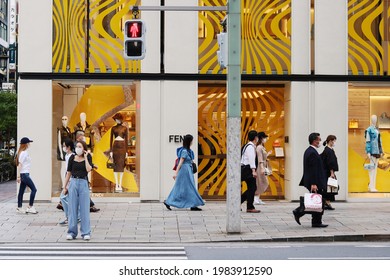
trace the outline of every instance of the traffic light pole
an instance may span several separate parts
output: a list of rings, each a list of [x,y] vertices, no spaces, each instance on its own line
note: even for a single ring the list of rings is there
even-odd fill
[[[228,36],[228,46],[227,101],[227,204],[227,222],[226,227],[227,233],[241,233],[241,219],[240,215],[241,201],[241,116],[241,29],[241,0],[229,0],[228,11],[228,26],[227,30]]]

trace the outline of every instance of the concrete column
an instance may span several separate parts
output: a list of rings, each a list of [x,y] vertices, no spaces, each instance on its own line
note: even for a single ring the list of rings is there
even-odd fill
[[[27,0],[19,0],[18,29],[18,72],[52,72],[52,0],[37,0],[33,1]]]
[[[313,123],[310,118],[310,114],[313,102],[311,97],[312,87],[312,82],[292,82],[286,86],[285,93],[285,135],[288,139],[285,144],[285,195],[287,200],[296,200],[304,193],[304,189],[298,185],[302,176],[303,162],[303,153],[308,144],[307,138],[312,128],[313,130]],[[310,74],[311,70],[311,41],[310,30],[311,26],[310,17],[310,0],[292,0],[292,10],[291,65],[291,74]]]
[[[292,0],[291,9],[291,35],[291,74],[310,74],[311,66],[311,59],[310,55],[311,45],[310,31],[311,27],[310,18],[310,8],[311,0]]]
[[[165,73],[197,73],[198,67],[198,13],[193,11],[184,12],[182,11],[170,11],[165,13]],[[184,1],[180,0],[165,0],[165,6],[198,6],[198,0],[188,0]]]
[[[340,75],[344,75],[348,74],[348,16],[347,1],[331,0],[317,0],[315,3],[315,74]],[[341,200],[346,199],[348,191],[347,187],[348,185],[348,83],[342,82],[315,82],[315,110],[314,112],[315,126],[324,141],[329,133],[337,137],[337,145],[335,149],[338,160],[340,170],[337,174],[341,189],[336,199]]]
[[[140,189],[140,199],[144,201],[147,200],[160,200],[160,195],[161,179],[160,175],[161,165],[161,151],[161,133],[162,129],[161,122],[161,96],[160,81],[142,81],[140,86],[141,92],[138,96],[138,103],[140,114],[140,138],[138,142],[140,146],[140,155],[140,181],[139,185]]]
[[[333,0],[316,0],[315,4],[315,73],[317,74],[340,75],[344,75],[348,74],[348,16],[347,1]]]
[[[161,125],[161,142],[153,141],[155,146],[160,144],[161,158],[160,164],[161,168],[161,201],[166,198],[174,185],[174,181],[172,177],[175,173],[172,169],[176,158],[176,149],[182,146],[182,142],[178,142],[177,140],[170,138],[170,135],[174,135],[182,136],[186,134],[190,134],[194,136],[192,148],[195,154],[195,162],[197,162],[198,144],[198,87],[197,82],[190,81],[186,82],[182,81],[163,81],[161,85],[161,116],[160,120],[156,120]],[[158,157],[158,155],[149,154],[153,158]],[[195,174],[195,181],[197,185],[197,174]],[[143,131],[146,128],[142,127]]]
[[[160,25],[161,27],[160,21],[161,17],[159,11],[141,11],[141,17],[146,23],[147,28],[146,32],[146,54],[145,59],[141,61],[142,65],[141,64],[142,73],[160,73]],[[142,0],[142,6],[159,6],[161,2],[160,0]]]
[[[35,184],[37,191],[36,200],[51,200],[52,180],[52,91],[52,81],[49,80],[41,81],[18,80],[18,127],[17,138],[18,148],[21,137],[27,137],[34,140],[29,151],[32,161],[32,166],[30,175]],[[23,198],[28,199],[29,193]]]
[[[285,88],[285,134],[288,139],[285,144],[285,195],[287,200],[296,200],[305,192],[304,188],[299,186],[299,183],[302,177],[303,171],[303,154],[308,145],[308,135],[314,130],[314,123],[311,119],[313,105],[312,90],[312,82],[293,82]]]
[[[335,135],[337,139],[335,150],[336,155],[338,160],[339,170],[336,174],[340,187],[339,195],[337,195],[337,200],[346,200],[348,192],[348,109],[348,83],[315,82],[314,111],[311,118],[315,120],[314,128],[321,134],[321,138],[324,142],[328,135]],[[320,153],[324,149],[321,146]]]

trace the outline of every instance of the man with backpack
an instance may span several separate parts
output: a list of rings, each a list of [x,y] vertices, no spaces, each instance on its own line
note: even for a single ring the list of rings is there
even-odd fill
[[[241,163],[241,180],[246,182],[247,189],[241,196],[241,203],[247,200],[247,211],[245,212],[252,213],[258,213],[262,211],[255,209],[254,205],[253,205],[255,193],[257,188],[256,183],[256,179],[257,175],[256,170],[257,166],[256,145],[258,141],[258,135],[257,131],[251,130],[248,134],[248,138],[249,142],[244,146],[242,150]]]

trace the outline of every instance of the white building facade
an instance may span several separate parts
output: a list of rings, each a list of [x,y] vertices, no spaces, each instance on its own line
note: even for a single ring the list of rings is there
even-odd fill
[[[141,11],[140,16],[147,24],[146,57],[141,61],[125,61],[122,56],[122,23],[132,15],[128,10],[137,1],[85,1],[19,0],[18,45],[18,139],[25,136],[34,140],[31,150],[32,164],[31,174],[38,189],[36,200],[57,200],[62,185],[63,163],[57,156],[58,131],[63,116],[67,116],[73,137],[81,113],[85,113],[90,127],[88,141],[97,169],[90,177],[92,196],[96,199],[103,197],[117,201],[164,201],[173,186],[172,169],[176,156],[176,148],[181,146],[180,137],[186,134],[194,135],[194,149],[199,165],[197,180],[200,194],[206,199],[224,199],[226,192],[226,108],[226,97],[225,71],[221,70],[216,62],[216,36],[219,27],[209,13]],[[258,1],[243,2],[242,25],[252,22],[260,28],[258,33],[243,33],[243,101],[242,140],[250,129],[265,131],[270,137],[266,149],[282,148],[284,155],[270,157],[274,173],[264,198],[296,200],[304,193],[304,188],[298,186],[302,173],[303,152],[308,146],[308,134],[318,131],[324,141],[329,134],[337,136],[336,152],[340,170],[337,175],[341,187],[336,200],[385,199],[390,189],[389,172],[378,170],[378,193],[372,194],[367,191],[367,173],[362,167],[364,159],[364,129],[372,114],[380,114],[375,109],[376,98],[382,98],[380,103],[390,104],[386,58],[377,72],[359,73],[360,69],[366,69],[363,62],[354,71],[352,55],[357,47],[351,50],[351,23],[354,19],[353,8],[358,9],[359,1],[320,0],[296,0],[274,1],[261,9],[255,5]],[[128,129],[126,164],[122,184],[123,192],[115,192],[116,179],[112,171],[106,167],[110,145],[110,128],[115,125],[112,116],[120,112]],[[143,6],[194,6],[214,1],[182,0],[141,0]],[[357,97],[366,112],[352,118]],[[381,130],[384,146],[390,146],[389,132],[386,128]],[[359,178],[351,170],[361,173],[360,183],[351,185],[350,178]],[[261,22],[256,22],[255,13],[262,9]],[[362,149],[352,150],[355,144],[361,142]],[[382,41],[383,49],[388,51],[388,41]],[[360,124],[354,129],[350,122],[356,121]],[[216,13],[216,17],[223,18],[224,13]],[[82,21],[85,14],[90,21]]]

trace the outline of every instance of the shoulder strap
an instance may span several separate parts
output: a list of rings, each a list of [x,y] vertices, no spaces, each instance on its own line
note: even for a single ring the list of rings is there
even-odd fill
[[[242,152],[242,156],[243,156],[247,147],[248,147],[250,143],[248,143],[243,147]]]

